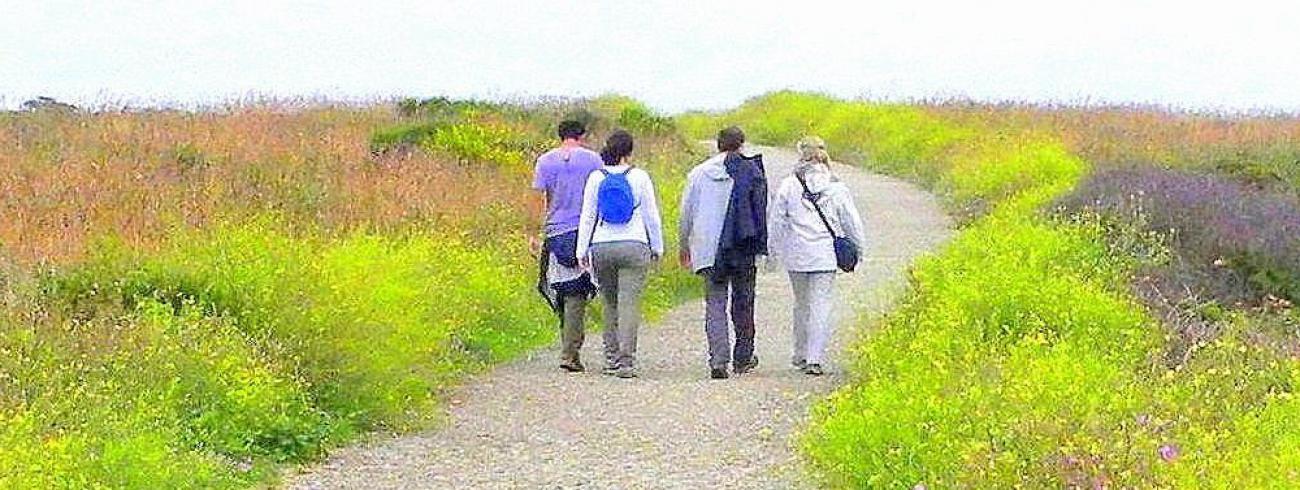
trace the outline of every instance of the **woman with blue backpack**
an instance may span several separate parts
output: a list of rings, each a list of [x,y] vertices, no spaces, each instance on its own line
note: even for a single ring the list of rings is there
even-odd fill
[[[577,253],[583,268],[592,271],[604,305],[604,348],[607,362],[603,373],[624,378],[637,377],[635,367],[638,329],[641,319],[641,297],[650,265],[659,260],[664,250],[661,220],[653,183],[648,173],[627,162],[633,150],[633,137],[620,129],[610,136],[600,153],[604,163],[603,168],[591,173],[586,183],[580,220]]]

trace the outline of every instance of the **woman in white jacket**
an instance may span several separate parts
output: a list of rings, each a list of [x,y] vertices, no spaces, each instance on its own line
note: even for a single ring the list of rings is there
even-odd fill
[[[604,304],[604,347],[607,363],[603,373],[624,378],[637,377],[635,368],[638,331],[641,319],[641,298],[648,270],[662,255],[664,250],[661,220],[653,183],[648,173],[630,164],[628,159],[633,149],[633,137],[622,130],[612,133],[601,152],[604,168],[590,174],[585,187],[580,217],[577,248],[576,252],[582,268],[591,270]],[[621,216],[616,222],[605,218],[614,215]]]
[[[820,138],[806,137],[798,142],[800,161],[793,175],[783,179],[769,210],[769,249],[771,254],[782,262],[789,274],[795,298],[793,317],[793,365],[809,375],[824,375],[825,352],[831,335],[831,310],[833,303],[833,280],[838,268],[834,248],[835,236],[847,237],[861,250],[866,250],[865,234],[860,216],[849,189],[832,174],[824,142]],[[829,230],[817,212],[818,206],[833,230]]]

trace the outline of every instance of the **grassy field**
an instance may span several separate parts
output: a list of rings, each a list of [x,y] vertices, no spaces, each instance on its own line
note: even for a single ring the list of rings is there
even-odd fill
[[[0,271],[0,488],[241,487],[271,480],[282,463],[307,460],[370,430],[407,430],[431,425],[442,393],[464,375],[553,341],[557,322],[535,294],[536,263],[526,250],[526,236],[539,229],[540,201],[529,188],[532,157],[554,143],[554,126],[563,116],[581,117],[595,129],[594,145],[613,127],[625,127],[638,136],[635,160],[656,177],[668,224],[674,222],[685,167],[698,157],[668,120],[628,98],[604,97],[592,100],[538,104],[495,104],[437,99],[364,107],[265,105],[206,112],[71,113],[45,112],[0,114]],[[654,314],[695,293],[688,274],[668,264],[653,277],[646,305]]]
[[[807,460],[828,486],[841,488],[1060,487],[1259,487],[1300,485],[1300,433],[1292,423],[1300,414],[1294,393],[1300,370],[1295,357],[1300,316],[1295,313],[1296,227],[1300,220],[1294,177],[1298,122],[1288,119],[1231,119],[1129,110],[1085,110],[957,105],[912,106],[844,101],[813,94],[781,92],[759,97],[726,114],[683,114],[678,123],[690,134],[701,136],[722,123],[739,124],[760,142],[786,145],[805,133],[824,136],[836,158],[920,182],[941,194],[964,225],[944,251],[915,265],[910,293],[897,310],[867,332],[851,351],[854,381],[818,406],[802,444]],[[1115,172],[1143,172],[1129,179]]]
[[[243,487],[271,481],[284,464],[312,459],[369,431],[399,431],[428,427],[443,393],[465,375],[553,341],[556,321],[534,295],[535,263],[526,250],[526,236],[539,228],[540,203],[528,188],[532,157],[553,143],[554,124],[564,116],[582,118],[595,128],[594,142],[616,126],[638,136],[636,159],[655,177],[668,223],[674,223],[685,169],[700,157],[687,141],[712,137],[721,124],[740,124],[756,142],[785,145],[808,133],[823,136],[837,159],[918,182],[940,194],[962,227],[944,250],[915,264],[909,293],[894,312],[868,329],[849,352],[853,381],[818,406],[801,444],[810,466],[831,487],[1259,487],[1300,485],[1300,400],[1300,313],[1300,120],[1281,117],[1220,117],[1139,109],[870,103],[780,91],[750,101],[731,112],[663,118],[629,98],[513,104],[428,99],[365,107],[266,105],[201,112],[69,113],[50,111],[0,114],[0,428],[0,488]],[[653,277],[647,306],[656,313],[697,292],[688,274],[668,263]]]

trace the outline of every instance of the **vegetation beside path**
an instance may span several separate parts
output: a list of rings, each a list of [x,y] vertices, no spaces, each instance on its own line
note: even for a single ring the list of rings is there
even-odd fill
[[[527,253],[525,236],[540,228],[538,203],[529,187],[532,156],[554,143],[554,125],[563,116],[579,117],[595,129],[594,145],[613,127],[626,127],[638,136],[636,158],[657,179],[668,222],[674,221],[684,168],[697,157],[668,120],[630,98],[604,97],[592,100],[541,104],[498,104],[440,99],[404,101],[395,107],[257,106],[206,112],[77,113],[45,112],[0,115],[0,297],[0,488],[114,488],[241,487],[273,479],[281,463],[310,459],[369,430],[411,430],[435,423],[442,393],[466,374],[553,341],[556,321],[535,294],[536,262]],[[660,313],[695,291],[684,272],[668,264],[653,277],[647,307]]]
[[[1300,414],[1294,392],[1300,371],[1293,349],[1299,319],[1273,278],[1292,273],[1288,246],[1240,248],[1246,255],[1226,255],[1205,263],[1199,243],[1217,243],[1230,252],[1242,233],[1279,234],[1267,220],[1237,219],[1246,228],[1227,228],[1222,240],[1194,241],[1154,226],[1148,208],[1168,205],[1158,192],[1149,207],[1093,206],[1079,185],[1116,166],[1093,153],[1077,156],[1080,142],[1123,142],[1101,128],[1063,143],[1052,113],[1027,120],[996,108],[933,107],[844,101],[813,94],[780,92],[753,99],[736,110],[720,114],[686,114],[678,122],[696,137],[723,123],[741,124],[757,142],[786,145],[807,132],[824,136],[836,158],[923,183],[941,194],[966,224],[944,251],[915,265],[910,293],[898,309],[865,334],[853,351],[854,381],[817,407],[802,448],[812,468],[831,486],[844,488],[1057,487],[1214,487],[1300,484],[1300,431],[1293,422]],[[1181,267],[1203,275],[1216,268],[1263,279],[1239,281],[1235,289],[1253,300],[1226,304],[1209,293],[1172,304],[1158,302],[1140,286],[1153,277],[1163,277],[1200,292],[1202,284],[1167,271]],[[1254,188],[1238,174],[1210,171],[1206,175],[1260,196],[1283,222],[1300,215],[1282,191]],[[1212,208],[1226,219],[1250,215],[1252,210]],[[1285,168],[1285,164],[1243,164],[1229,168]]]

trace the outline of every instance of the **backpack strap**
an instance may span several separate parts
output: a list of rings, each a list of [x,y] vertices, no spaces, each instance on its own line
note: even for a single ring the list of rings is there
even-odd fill
[[[795,176],[800,183],[803,189],[803,197],[811,203],[816,211],[821,220],[833,238],[839,238],[818,204],[817,199],[813,198],[818,194],[813,194],[810,190],[803,175],[797,172],[796,171]]]

